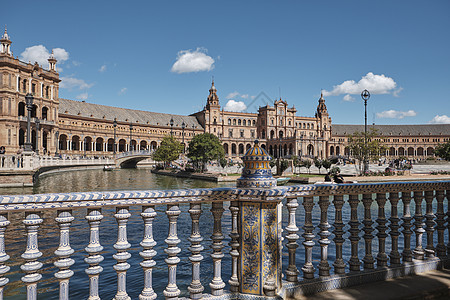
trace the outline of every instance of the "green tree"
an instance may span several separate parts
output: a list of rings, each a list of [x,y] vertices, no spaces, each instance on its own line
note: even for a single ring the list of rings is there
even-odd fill
[[[369,132],[367,132],[367,143],[365,143],[365,136],[364,132],[356,132],[349,136],[348,135],[348,140],[350,152],[352,157],[358,162],[357,164],[360,175],[363,172],[362,165],[365,160],[369,161],[373,161],[378,159],[381,155],[385,153],[387,148],[379,137],[378,131],[374,128],[370,128]]]
[[[180,155],[181,154],[183,149],[183,145],[172,136],[169,135],[164,137],[159,148],[153,153],[153,160],[158,161],[164,162],[164,169],[173,161],[177,159]]]
[[[293,171],[294,175],[296,173],[297,167],[299,167],[301,162],[299,158],[299,157],[294,155],[293,157],[292,157],[294,170]]]
[[[221,158],[218,160],[221,167],[224,168],[226,167],[228,163],[226,159],[225,158]]]
[[[224,150],[217,136],[208,133],[204,133],[195,136],[189,143],[189,151],[187,155],[196,165],[201,167],[201,171],[204,172],[206,169],[206,163],[213,160],[217,160],[224,157]]]
[[[323,159],[325,160],[322,160],[322,165],[327,171],[327,173],[330,168],[332,164],[333,163],[329,160],[327,159]]]
[[[310,169],[312,165],[312,161],[308,159],[306,159],[302,161],[302,165],[306,168],[308,169],[308,173],[310,174]]]
[[[445,160],[450,161],[450,140],[449,142],[437,145],[435,152],[435,154]]]
[[[319,158],[314,158],[314,164],[319,170],[319,175],[320,173],[320,169],[322,168],[323,164],[322,165],[322,160],[318,159]]]

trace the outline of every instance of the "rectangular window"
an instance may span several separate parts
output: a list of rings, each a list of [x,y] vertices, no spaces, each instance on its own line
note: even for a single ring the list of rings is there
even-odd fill
[[[233,131],[231,128],[229,131],[229,137],[233,137]]]
[[[36,90],[36,84],[34,83],[32,83],[32,93],[35,94]]]
[[[11,103],[12,105],[11,101],[12,103],[11,98],[9,98],[8,101],[8,112],[10,116],[11,114],[11,108],[12,106]]]
[[[241,130],[240,133],[240,137],[243,138],[244,136],[244,130]]]
[[[11,145],[11,129],[8,129],[8,145]]]

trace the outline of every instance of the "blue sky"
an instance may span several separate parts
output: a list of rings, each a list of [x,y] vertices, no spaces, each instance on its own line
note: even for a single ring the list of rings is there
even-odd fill
[[[372,94],[368,106],[368,121],[380,124],[425,124],[431,122],[450,122],[450,17],[450,1],[209,1],[5,1],[0,12],[0,24],[7,24],[14,54],[25,60],[41,60],[46,68],[45,57],[54,47],[59,63],[61,82],[60,97],[120,107],[179,114],[188,114],[203,109],[213,75],[222,107],[238,110],[243,109],[254,112],[259,106],[280,96],[298,109],[298,115],[313,117],[322,88],[333,123],[361,125],[364,121],[364,106],[359,93],[366,87]]]

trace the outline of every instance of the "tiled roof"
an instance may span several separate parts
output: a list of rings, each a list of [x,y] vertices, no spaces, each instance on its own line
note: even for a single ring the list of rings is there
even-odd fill
[[[78,101],[71,100],[60,98],[59,101],[59,114],[84,117],[88,118],[101,119],[112,121],[115,117],[118,122],[136,123],[146,125],[165,126],[169,126],[170,119],[173,118],[174,122],[174,128],[181,128],[181,125],[184,121],[187,129],[192,129],[193,124],[198,129],[202,128],[201,124],[198,121],[195,116],[186,116],[151,112],[114,107]]]
[[[384,136],[419,136],[417,135],[426,136],[430,135],[439,136],[450,136],[450,124],[427,124],[425,125],[369,125],[368,128],[373,128],[377,129],[379,133]],[[332,124],[332,132],[333,136],[346,136],[351,134],[357,131],[362,132],[364,131],[364,125],[344,125]]]

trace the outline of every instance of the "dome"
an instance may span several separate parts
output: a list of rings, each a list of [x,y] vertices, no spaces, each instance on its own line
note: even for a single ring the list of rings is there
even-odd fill
[[[244,166],[242,171],[242,175],[237,181],[237,187],[251,188],[272,187],[276,186],[276,179],[272,175],[270,164],[271,158],[268,154],[265,149],[259,146],[258,140],[256,140],[253,147],[248,150],[242,158]]]

